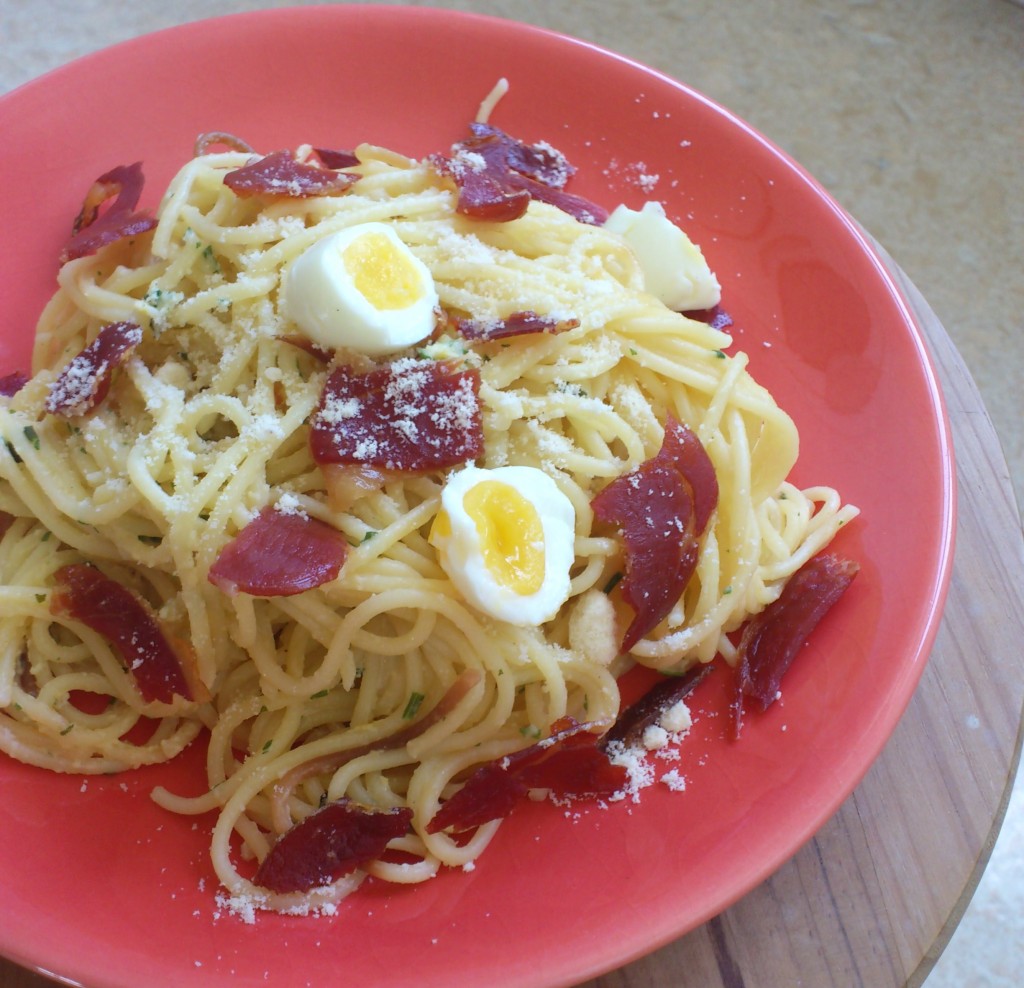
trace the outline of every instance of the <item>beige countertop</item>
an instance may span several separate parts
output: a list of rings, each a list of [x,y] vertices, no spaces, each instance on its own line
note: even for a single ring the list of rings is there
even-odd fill
[[[885,247],[924,295],[952,338],[976,380],[1002,442],[1019,499],[1024,490],[1024,439],[1018,394],[1024,375],[1024,285],[1020,260],[1024,255],[1024,8],[1007,0],[756,0],[655,0],[627,3],[622,0],[488,0],[476,3],[454,0],[441,6],[514,18],[589,40],[668,73],[730,108],[802,163]],[[120,6],[87,0],[0,0],[0,92],[5,92],[77,56],[142,33],[216,14],[302,4],[187,0],[173,4],[142,0]],[[967,983],[1009,987],[1010,970],[1019,969],[1021,893],[1008,894],[999,872],[980,890],[975,908],[995,930],[972,941],[971,912],[927,987]],[[1024,805],[1018,795],[1006,824],[1018,843],[992,861],[1004,876],[1021,871]]]

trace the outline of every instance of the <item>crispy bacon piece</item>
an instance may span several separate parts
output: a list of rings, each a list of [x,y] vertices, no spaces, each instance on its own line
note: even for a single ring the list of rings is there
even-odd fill
[[[662,446],[658,453],[630,472],[613,480],[591,502],[596,518],[619,527],[625,550],[625,575],[621,582],[622,597],[634,611],[634,618],[624,636],[620,649],[627,652],[665,617],[680,598],[695,569],[699,551],[698,540],[717,502],[718,487],[712,464],[699,440],[688,428],[669,416]]]
[[[102,247],[119,240],[146,232],[156,226],[156,219],[144,212],[135,212],[144,184],[141,161],[131,165],[115,167],[98,178],[87,193],[80,211],[73,225],[72,235],[65,245],[59,257],[61,265],[71,260],[96,253]],[[114,202],[100,216],[100,207],[112,198]]]
[[[569,330],[579,325],[579,320],[574,318],[560,319],[550,316],[542,316],[531,310],[516,311],[505,318],[488,321],[465,318],[458,318],[454,320],[456,330],[466,340],[486,342],[515,336],[548,332],[553,334]]]
[[[647,727],[656,723],[663,713],[690,694],[710,671],[711,665],[698,664],[681,676],[666,676],[658,680],[646,693],[620,714],[615,723],[599,742],[599,747],[606,751],[611,744],[619,743],[626,747],[631,747],[641,740]]]
[[[270,153],[226,174],[223,183],[241,198],[260,196],[266,198],[298,198],[339,195],[345,191],[358,180],[359,176],[346,173],[340,173],[324,167],[315,161],[301,161],[289,150],[281,150]]]
[[[515,753],[491,761],[476,769],[461,789],[445,802],[427,825],[427,833],[437,833],[447,829],[463,831],[508,815],[529,789],[549,789],[559,798],[579,797],[608,798],[623,790],[629,775],[623,766],[613,765],[598,743],[598,736],[593,733],[594,724],[580,724],[567,718],[556,723],[551,736]]]
[[[11,397],[18,393],[28,381],[28,376],[18,370],[0,378],[0,396]]]
[[[132,322],[117,322],[103,326],[94,340],[69,362],[51,386],[45,402],[46,411],[64,418],[79,417],[89,412],[103,400],[109,390],[114,369],[125,360],[142,340],[142,329]]]
[[[575,170],[560,152],[544,144],[528,145],[485,123],[470,123],[471,136],[455,146],[451,158],[436,154],[431,160],[440,173],[454,178],[459,191],[457,212],[474,218],[497,222],[515,220],[525,213],[532,198],[553,205],[583,222],[600,226],[607,218],[607,212],[601,207],[583,198],[564,191],[564,186]]]
[[[847,589],[859,570],[859,563],[831,554],[821,554],[811,559],[788,579],[779,597],[744,625],[739,643],[738,690],[734,707],[736,737],[740,734],[744,697],[754,698],[764,710],[777,699],[782,679],[796,655],[820,621]]]
[[[371,810],[343,798],[321,808],[286,832],[273,846],[260,864],[254,877],[255,884],[275,892],[305,892],[331,883],[381,855],[390,841],[405,834],[411,822],[412,809],[404,807],[383,811]]]
[[[87,564],[71,564],[58,569],[54,575],[55,586],[50,598],[50,611],[57,616],[68,616],[84,624],[105,638],[115,647],[131,674],[139,693],[146,702],[171,703],[176,695],[190,701],[205,702],[210,696],[198,675],[195,654],[186,642],[169,638],[149,605],[128,588],[104,575],[99,569]]]
[[[240,592],[261,597],[290,596],[319,586],[336,578],[347,556],[347,543],[343,535],[332,527],[303,513],[287,512],[270,507],[264,509],[229,542],[223,547],[208,573],[208,580],[231,597]]]
[[[336,463],[366,465],[407,472],[417,472],[450,467],[476,458],[484,449],[478,392],[480,379],[476,369],[457,371],[442,361],[405,359],[364,373],[343,365],[330,374],[311,424],[310,443],[313,459],[320,464]]]

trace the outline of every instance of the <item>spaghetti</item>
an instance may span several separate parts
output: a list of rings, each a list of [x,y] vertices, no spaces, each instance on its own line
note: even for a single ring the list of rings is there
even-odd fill
[[[0,405],[0,507],[11,519],[0,545],[0,747],[14,758],[60,772],[109,773],[166,761],[207,732],[207,792],[193,799],[157,789],[156,802],[179,814],[215,813],[212,865],[229,896],[280,912],[330,908],[369,874],[396,883],[418,882],[478,857],[499,825],[496,819],[460,836],[426,826],[471,770],[549,735],[564,718],[606,726],[620,713],[617,677],[633,662],[673,673],[737,653],[728,635],[777,598],[786,580],[857,513],[827,487],[799,490],[786,480],[799,451],[795,425],[751,375],[726,332],[668,309],[644,290],[643,270],[621,237],[535,197],[519,218],[497,223],[464,215],[451,171],[365,144],[350,164],[325,172],[347,175],[344,190],[310,195],[242,195],[224,181],[254,161],[248,150],[204,150],[180,169],[162,200],[155,229],[120,238],[66,262],[37,329],[31,380]],[[327,236],[367,223],[388,225],[430,273],[443,317],[430,339],[401,351],[395,362],[443,365],[477,375],[482,469],[527,466],[544,471],[574,510],[568,595],[551,620],[524,625],[496,619],[469,602],[442,565],[432,535],[451,468],[384,471],[341,495],[309,448],[329,376],[340,366],[368,373],[383,362],[343,349],[327,356],[302,339],[282,300],[286,275],[303,252]],[[625,657],[614,647],[630,617],[610,585],[624,564],[616,532],[596,522],[591,503],[598,491],[658,453],[670,416],[696,434],[713,465],[720,493],[685,592]],[[130,664],[109,638],[54,604],[63,575],[86,563],[131,592],[173,643],[187,641],[200,691],[167,699],[144,698]],[[252,869],[297,822],[342,799],[383,812],[406,811],[410,825],[379,855],[344,877],[310,888],[282,892],[256,883]],[[299,594],[229,593],[209,575],[227,545],[268,509],[322,523],[346,542],[340,572]],[[108,392],[85,415],[54,415],[53,389],[72,361],[112,323],[142,328],[113,369]],[[456,330],[456,318],[493,329],[528,311],[556,330],[472,339]],[[316,162],[306,147],[293,160]]]

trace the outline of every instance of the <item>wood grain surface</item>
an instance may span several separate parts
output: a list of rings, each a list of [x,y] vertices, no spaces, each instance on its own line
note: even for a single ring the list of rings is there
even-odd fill
[[[968,904],[996,839],[1020,753],[1024,687],[1020,647],[1024,629],[1024,541],[1003,454],[976,387],[943,327],[915,287],[889,262],[930,344],[940,374],[952,426],[958,467],[959,511],[956,555],[947,605],[929,664],[902,720],[865,779],[822,830],[774,875],[718,917],[670,945],[615,972],[586,983],[586,988],[753,988],[884,988],[921,985]],[[0,987],[43,988],[53,981],[0,959]]]

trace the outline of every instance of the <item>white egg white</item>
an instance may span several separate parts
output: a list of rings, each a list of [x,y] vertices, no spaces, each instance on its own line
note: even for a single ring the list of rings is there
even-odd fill
[[[328,235],[314,243],[291,264],[286,279],[283,304],[286,314],[311,341],[328,348],[346,347],[371,356],[383,356],[397,352],[426,338],[433,331],[438,297],[430,272],[388,224],[374,222],[356,225]],[[360,238],[375,234],[384,236],[390,246],[411,268],[418,283],[415,300],[403,308],[378,308],[359,290],[345,262],[344,250]]]
[[[639,212],[620,205],[611,214],[605,224],[606,229],[623,237],[636,256],[644,275],[645,290],[656,297],[669,308],[679,311],[711,308],[719,303],[722,294],[717,279],[707,263],[700,248],[677,226],[669,219],[661,203],[648,201]]]
[[[450,476],[442,492],[441,507],[449,520],[450,534],[444,536],[430,535],[442,566],[460,593],[473,607],[497,619],[521,626],[535,626],[553,618],[568,597],[570,588],[570,571],[574,558],[575,513],[571,502],[559,489],[551,477],[536,467],[513,466],[490,469],[468,466]],[[478,484],[488,479],[506,483],[532,504],[540,518],[544,547],[544,573],[541,585],[534,593],[522,594],[501,583],[486,563],[476,523],[463,506],[464,497]]]

